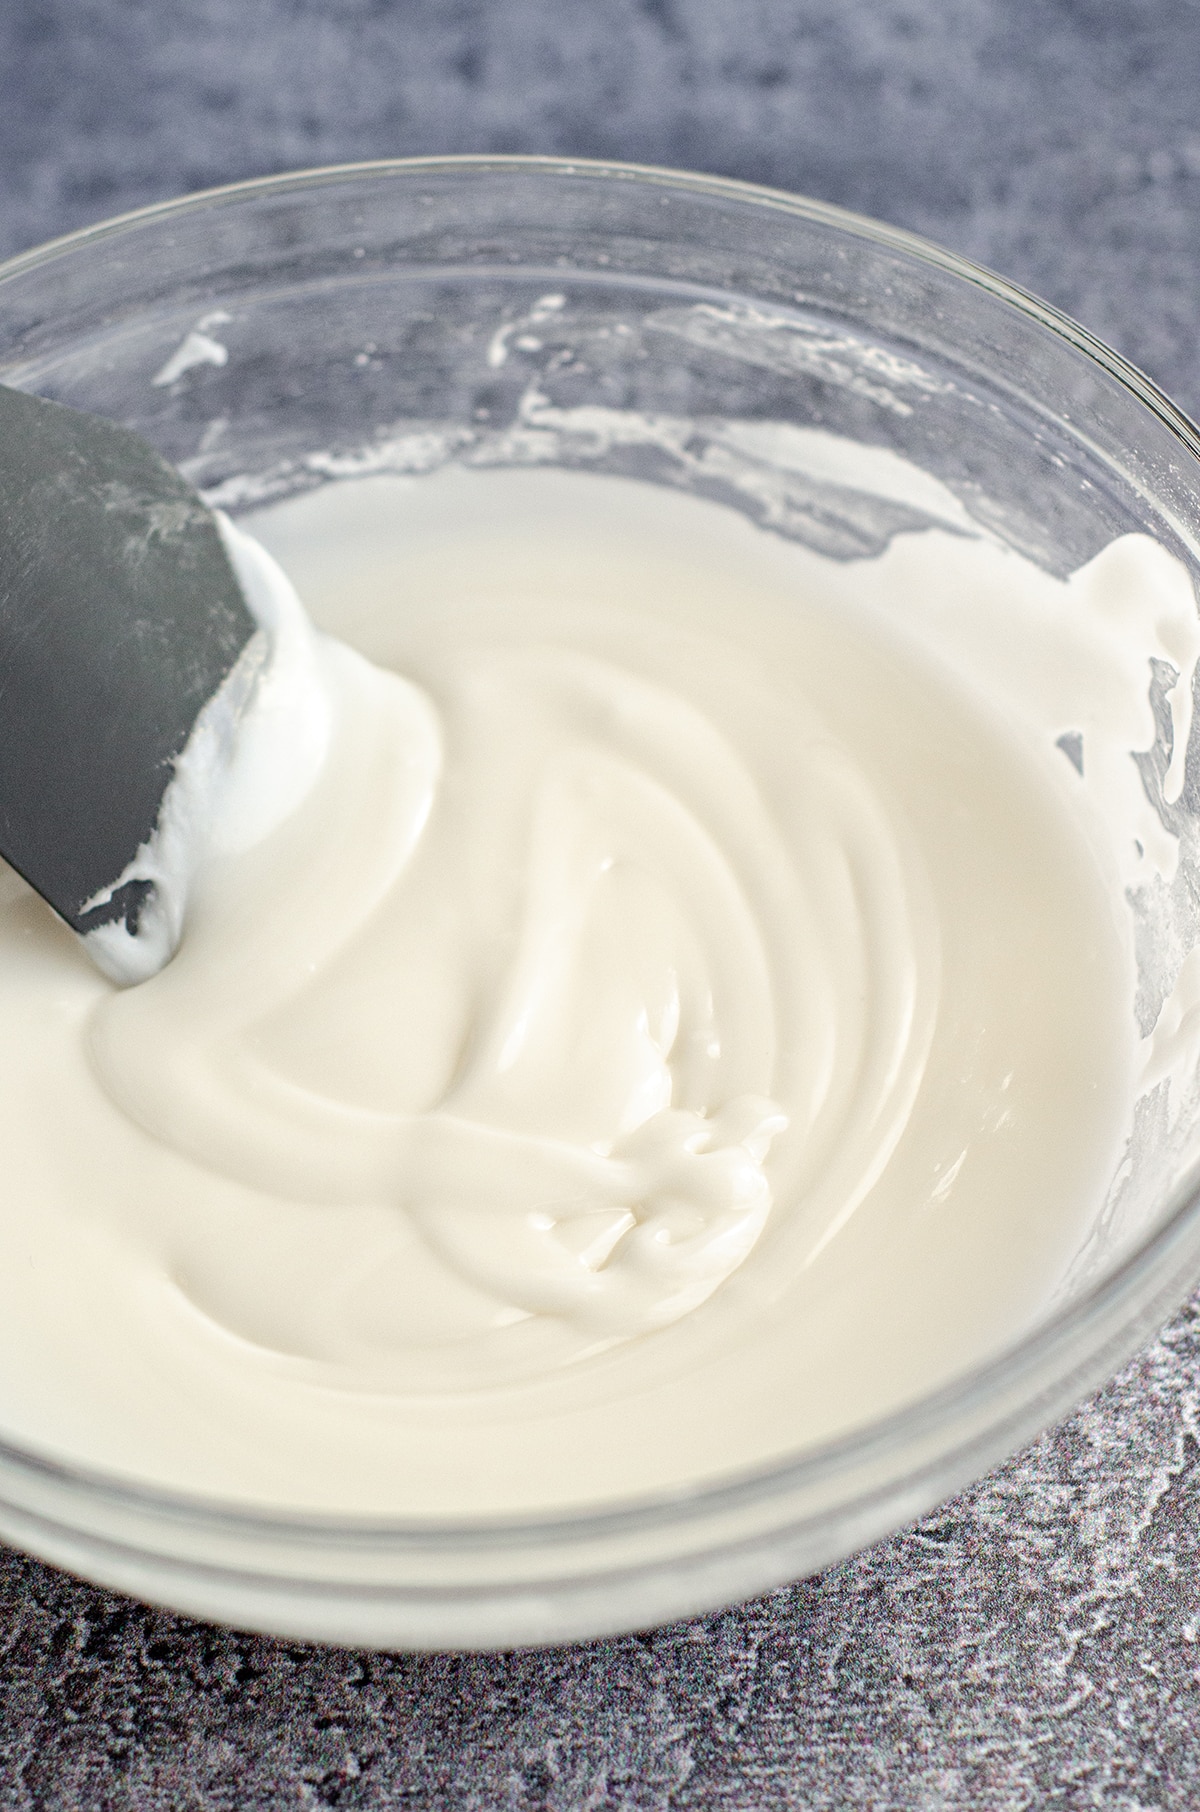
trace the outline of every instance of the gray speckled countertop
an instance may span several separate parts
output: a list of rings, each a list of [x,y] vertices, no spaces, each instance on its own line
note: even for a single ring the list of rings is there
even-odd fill
[[[317,1807],[594,1812],[698,1808],[1015,1812],[1017,1808],[1200,1809],[1200,1304],[1195,1304],[1109,1388],[1019,1458],[918,1526],[818,1578],[714,1617],[619,1641],[504,1657],[366,1657],[233,1635],[111,1597],[15,1555],[0,1555],[0,1812],[27,1807],[195,1812]],[[803,190],[914,228],[1002,270],[1079,316],[1200,413],[1200,6],[1188,0],[470,0],[0,0],[0,253],[173,192],[290,166],[376,155],[459,150],[552,151],[692,165]]]

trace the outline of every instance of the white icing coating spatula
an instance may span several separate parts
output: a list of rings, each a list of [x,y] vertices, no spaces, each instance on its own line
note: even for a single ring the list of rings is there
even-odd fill
[[[106,960],[115,938],[148,941],[156,883],[134,872],[158,825],[165,792],[201,713],[231,677],[257,630],[224,547],[215,517],[192,487],[140,436],[100,418],[0,385],[0,852],[86,941],[105,969],[131,979],[131,966]],[[169,952],[140,964],[146,972]]]

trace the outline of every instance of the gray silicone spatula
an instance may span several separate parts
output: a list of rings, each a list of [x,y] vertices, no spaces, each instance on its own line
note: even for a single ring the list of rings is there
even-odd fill
[[[206,704],[218,692],[256,631],[212,513],[184,479],[140,437],[101,418],[0,386],[0,852],[79,934],[118,924],[135,941],[156,883],[122,877],[154,832],[176,762]]]

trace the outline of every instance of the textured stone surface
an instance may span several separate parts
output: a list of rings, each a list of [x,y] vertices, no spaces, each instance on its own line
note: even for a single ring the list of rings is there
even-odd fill
[[[0,1557],[0,1808],[254,1809],[316,1806],[492,1809],[807,1809],[936,1812],[1200,1807],[1200,1310],[1194,1306],[1109,1389],[1027,1453],[919,1526],[817,1579],[713,1618],[618,1642],[510,1657],[367,1657],[239,1637],[126,1603],[14,1556]],[[805,190],[917,228],[1025,281],[1113,340],[1192,410],[1200,410],[1200,13],[1192,0],[874,0],[253,0],[0,0],[0,252],[189,187],[309,162],[397,153],[491,149],[609,155],[695,165]]]
[[[1193,357],[1200,278],[1200,15],[1194,0],[857,0],[252,0],[4,0],[0,7],[0,252],[184,189],[303,164],[383,155],[489,150],[614,156],[699,167],[809,192],[925,232],[1019,279],[1087,321],[1200,413],[1200,372]]]
[[[0,1573],[0,1806],[229,1810],[316,1806],[474,1812],[696,1812],[801,1808],[824,1812],[1009,1812],[1018,1808],[1190,1809],[1200,1805],[1200,1513],[1197,1509],[1200,1311],[1192,1309],[1109,1390],[1026,1454],[920,1525],[818,1578],[708,1619],[617,1641],[508,1656],[372,1657],[247,1638],[139,1607],[10,1557]]]

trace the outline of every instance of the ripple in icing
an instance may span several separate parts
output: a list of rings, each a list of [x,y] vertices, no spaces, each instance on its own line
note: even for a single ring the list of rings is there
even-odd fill
[[[106,1092],[133,1121],[198,1163],[274,1195],[311,1203],[380,1204],[404,1214],[455,1278],[487,1295],[489,1364],[528,1340],[490,1324],[528,1316],[553,1317],[563,1346],[646,1333],[694,1309],[746,1258],[772,1210],[771,1147],[789,1134],[788,1190],[823,1186],[831,1217],[815,1237],[831,1238],[887,1162],[920,1080],[937,986],[937,938],[914,928],[909,900],[922,878],[862,773],[824,738],[797,738],[792,780],[800,824],[785,838],[731,743],[686,701],[610,662],[550,646],[457,652],[435,708],[427,692],[324,639],[321,662],[339,733],[325,774],[283,849],[249,875],[214,874],[170,971],[102,1003],[90,1025],[91,1054]],[[340,1332],[319,1295],[287,1305],[287,1351],[350,1361],[358,1339],[352,1300]],[[243,1304],[211,1284],[198,1288],[202,1306],[263,1345],[280,1339],[281,1303]],[[346,1001],[383,989],[403,1029],[404,1054],[380,1076],[378,1052]],[[391,1347],[404,1352],[411,1320],[398,1302]]]

